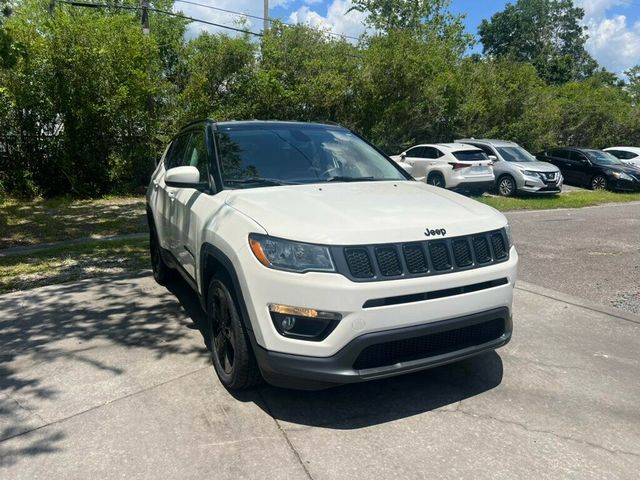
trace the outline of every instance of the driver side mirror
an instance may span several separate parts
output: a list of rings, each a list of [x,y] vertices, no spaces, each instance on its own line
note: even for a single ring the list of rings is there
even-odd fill
[[[197,189],[202,187],[203,185],[200,181],[200,172],[195,166],[180,166],[179,167],[175,167],[168,170],[165,175],[165,184],[170,187],[181,188],[193,188]]]
[[[491,160],[493,162],[499,161],[498,160],[497,156],[493,155],[488,155],[489,160]]]
[[[406,157],[406,153],[404,152],[400,154],[400,157],[403,161]]]

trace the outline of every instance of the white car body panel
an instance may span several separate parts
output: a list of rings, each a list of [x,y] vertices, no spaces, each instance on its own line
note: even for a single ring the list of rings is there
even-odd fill
[[[364,242],[372,244],[424,240],[424,229],[445,227],[449,236],[456,236],[481,231],[502,228],[505,223],[504,216],[495,210],[461,195],[415,181],[396,181],[390,182],[336,183],[260,188],[234,191],[227,196],[227,204],[255,220],[272,236],[298,241],[329,245],[358,245]]]
[[[627,152],[637,155],[631,159],[627,159],[619,158],[620,161],[627,164],[636,166],[640,168],[640,147],[610,147],[603,150],[604,151],[610,152],[611,150],[615,150],[620,151]]]

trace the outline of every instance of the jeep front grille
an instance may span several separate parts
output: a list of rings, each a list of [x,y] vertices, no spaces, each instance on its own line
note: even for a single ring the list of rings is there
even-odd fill
[[[374,276],[374,273],[369,255],[366,248],[345,248],[344,254],[348,264],[351,275],[356,278],[370,278]]]
[[[482,267],[505,261],[509,258],[508,244],[504,230],[498,230],[484,233],[447,239],[442,239],[396,244],[340,247],[331,247],[338,271],[354,281],[373,281],[434,275],[455,271]]]

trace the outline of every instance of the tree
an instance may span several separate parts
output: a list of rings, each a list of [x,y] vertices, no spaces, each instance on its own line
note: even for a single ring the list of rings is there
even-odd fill
[[[12,51],[12,41],[10,36],[5,27],[5,19],[11,15],[12,11],[12,7],[8,0],[0,0],[0,68],[5,68],[13,64],[15,58]]]
[[[70,7],[58,8],[54,17],[50,16],[39,0],[22,2],[6,24],[20,53],[14,67],[3,74],[1,80],[10,104],[13,123],[8,125],[13,141],[9,168],[12,179],[4,181],[25,193],[52,195],[56,194],[97,195],[143,183],[156,155],[156,136],[160,129],[158,112],[149,109],[149,99],[164,98],[167,86],[161,75],[158,47],[153,38],[142,35],[138,19],[131,13],[78,10]]]
[[[584,9],[575,7],[572,0],[519,0],[514,4],[508,4],[504,10],[493,15],[490,20],[483,20],[479,28],[479,33],[485,54],[497,57],[504,57],[533,64],[540,76],[549,83],[556,84],[587,78],[593,74],[597,67],[597,62],[585,51],[586,29],[580,23],[584,15]]]
[[[640,107],[640,65],[637,65],[624,72],[628,79],[628,84],[626,85],[626,89],[630,95],[635,105]]]

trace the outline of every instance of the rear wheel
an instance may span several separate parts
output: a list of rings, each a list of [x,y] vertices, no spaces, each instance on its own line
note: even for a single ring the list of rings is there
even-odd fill
[[[514,195],[516,191],[516,184],[514,179],[509,175],[504,175],[499,178],[497,187],[498,193],[501,196],[509,197]]]
[[[156,282],[161,285],[165,285],[171,278],[173,274],[173,270],[166,264],[162,256],[161,248],[156,230],[153,224],[150,224],[150,257],[153,274],[153,276]]]
[[[445,180],[442,174],[440,173],[430,173],[427,179],[427,183],[434,186],[442,188],[445,188]]]
[[[212,362],[217,375],[224,386],[231,390],[241,390],[257,385],[261,379],[260,372],[251,348],[247,333],[240,319],[238,309],[228,279],[222,275],[215,275],[209,286],[207,298],[207,312]]]
[[[607,189],[607,178],[602,175],[597,175],[593,177],[591,181],[590,186],[592,190],[603,190]]]

